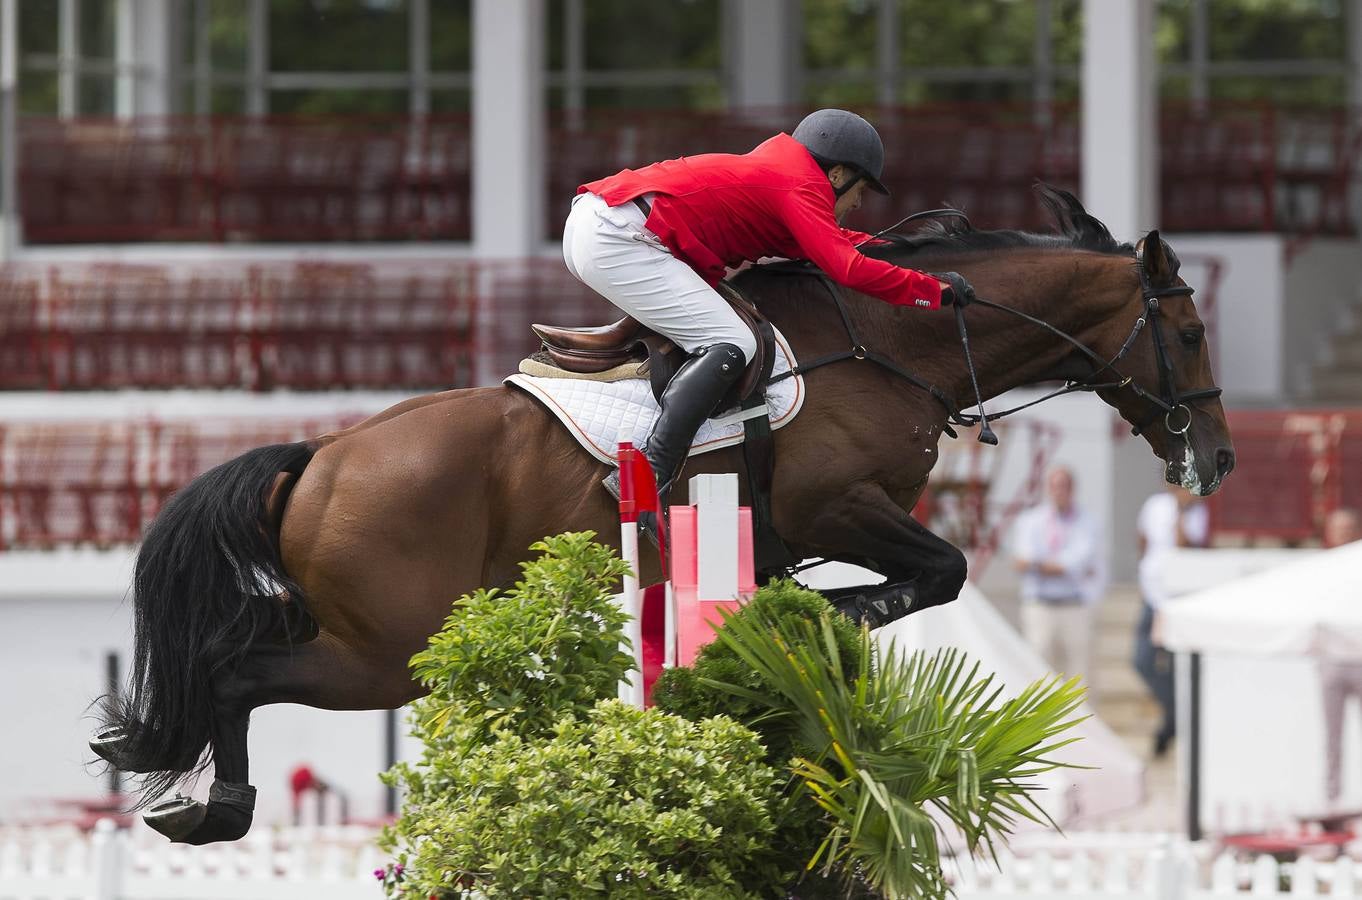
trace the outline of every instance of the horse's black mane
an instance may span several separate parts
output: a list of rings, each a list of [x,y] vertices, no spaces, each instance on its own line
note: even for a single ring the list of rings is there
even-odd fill
[[[889,243],[882,245],[867,245],[861,250],[870,256],[952,250],[957,251],[990,251],[1019,248],[1058,249],[1078,249],[1116,255],[1134,256],[1134,245],[1118,242],[1105,232],[1100,238],[1087,233],[1078,235],[1042,234],[1016,230],[979,230],[956,218],[950,222],[932,222],[912,234],[885,234],[881,239]]]
[[[1041,234],[1017,230],[978,230],[961,216],[948,216],[930,222],[911,234],[887,234],[882,237],[886,244],[867,245],[861,249],[868,255],[880,257],[941,251],[990,251],[1021,248],[1056,249],[1076,249],[1116,255],[1134,256],[1134,245],[1116,241],[1103,223],[1086,212],[1072,194],[1040,183],[1036,189],[1040,199],[1055,218],[1059,231],[1051,234]]]

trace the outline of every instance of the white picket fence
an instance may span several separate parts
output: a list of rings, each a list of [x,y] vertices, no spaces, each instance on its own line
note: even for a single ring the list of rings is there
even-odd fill
[[[373,829],[305,828],[274,831],[260,826],[240,842],[199,848],[173,844],[149,831],[135,838],[105,819],[88,835],[69,828],[0,828],[0,900],[297,900],[314,897],[341,900],[378,900],[385,895],[373,872],[387,862],[375,845]]]
[[[1229,896],[1362,898],[1362,865],[1346,855],[1330,862],[1304,857],[1293,863],[1280,863],[1270,855],[1246,859],[1229,852],[1218,852],[1211,843],[1194,844],[1164,836],[1152,847],[1137,840],[1129,847],[1113,846],[1106,840],[1084,840],[1080,834],[1072,844],[1017,856],[1001,852],[997,866],[981,861],[946,864],[959,900],[1016,900],[1020,898],[1065,898],[1069,900],[1212,900]]]
[[[370,829],[314,828],[272,830],[260,827],[241,842],[200,848],[169,844],[150,831],[129,834],[105,820],[89,835],[70,828],[0,828],[0,900],[297,900],[316,897],[331,900],[379,900],[384,894],[373,872],[386,864]],[[1019,900],[1023,898],[1078,900],[1212,900],[1229,897],[1309,897],[1362,898],[1362,864],[1346,856],[1332,862],[1303,858],[1283,865],[1267,855],[1248,860],[1220,852],[1210,843],[1193,844],[1165,835],[1078,833],[1068,836],[1002,853],[997,867],[986,861],[945,862],[958,900]]]

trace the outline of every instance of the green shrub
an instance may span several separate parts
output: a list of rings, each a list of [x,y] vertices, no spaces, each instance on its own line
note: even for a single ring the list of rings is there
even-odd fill
[[[534,546],[542,556],[524,565],[522,580],[508,592],[479,591],[458,600],[440,633],[412,661],[414,676],[431,691],[412,708],[414,732],[425,744],[420,764],[398,764],[384,779],[405,789],[402,816],[384,835],[383,846],[397,857],[382,882],[391,897],[453,897],[469,886],[489,897],[776,897],[798,869],[782,868],[774,850],[772,812],[786,776],[765,762],[766,750],[752,731],[723,716],[696,723],[655,710],[636,711],[614,701],[619,679],[633,667],[632,657],[620,651],[624,620],[611,595],[626,566],[586,533],[559,535]]]
[[[791,767],[795,758],[818,754],[824,746],[821,729],[808,733],[809,724],[790,710],[781,712],[771,701],[780,696],[766,676],[742,659],[728,643],[717,639],[701,649],[692,667],[679,667],[664,671],[655,683],[652,696],[658,708],[696,721],[714,715],[729,715],[756,731],[768,749],[768,760],[788,776],[780,800],[772,807],[776,826],[775,841],[788,871],[802,874],[832,827],[822,809],[810,798],[801,780],[794,778]],[[758,590],[749,602],[730,616],[721,632],[734,621],[776,624],[794,632],[793,623],[814,623],[832,608],[823,596],[788,579],[774,581]],[[835,613],[828,618],[849,681],[858,677],[873,660],[864,652],[859,626],[847,617]],[[826,885],[816,875],[807,874],[799,888],[800,898],[849,896],[835,878]],[[734,687],[750,692],[750,696],[735,692]]]
[[[461,759],[446,759],[435,773],[441,788],[416,810],[409,805],[395,831],[409,841],[402,883],[417,896],[451,893],[462,883],[489,897],[740,898],[782,896],[777,889],[793,874],[778,868],[770,845],[774,827],[768,807],[783,777],[764,762],[765,751],[752,732],[725,717],[696,722],[607,700],[597,705],[583,721],[568,715],[556,722],[548,739],[528,739],[504,730]]]
[[[783,623],[758,615],[729,618],[715,637],[764,677],[761,692],[736,683],[722,686],[774,714],[801,722],[798,741],[812,752],[793,761],[795,774],[825,814],[824,838],[814,857],[828,874],[839,873],[884,897],[943,898],[948,892],[939,863],[938,827],[928,810],[949,819],[962,833],[971,853],[1006,837],[1021,819],[1050,822],[1032,797],[1035,777],[1060,766],[1050,754],[1074,740],[1058,737],[1082,719],[1075,715],[1084,695],[1078,679],[1047,678],[1032,683],[1013,699],[1002,700],[1000,686],[957,650],[900,654],[891,641],[876,664],[850,680],[838,632],[840,615],[828,610],[816,621],[792,618]],[[868,632],[862,631],[863,657],[878,652]]]
[[[701,648],[692,667],[679,667],[663,671],[654,686],[652,697],[658,708],[693,720],[723,714],[744,722],[760,734],[774,764],[783,766],[792,758],[811,749],[798,743],[802,724],[797,718],[774,711],[770,703],[734,692],[732,686],[769,697],[773,685],[723,641],[716,640]],[[791,579],[776,580],[758,590],[750,601],[730,616],[744,622],[757,619],[785,628],[797,622],[815,622],[832,607],[820,594],[802,587]],[[854,680],[871,661],[863,652],[859,626],[845,616],[836,615],[831,618],[835,640],[849,680]]]
[[[511,729],[524,736],[546,733],[563,714],[582,715],[601,699],[616,696],[618,683],[635,666],[631,655],[620,649],[626,616],[611,597],[628,567],[608,548],[594,542],[592,532],[554,536],[531,547],[544,555],[522,565],[523,578],[509,591],[479,590],[460,599],[427,649],[412,657],[413,676],[431,692],[415,706],[416,736],[440,750],[450,739],[481,744],[497,729]]]
[[[403,814],[381,839],[396,860],[379,874],[390,897],[450,900],[474,889],[483,897],[784,898],[787,884],[798,898],[945,897],[931,809],[959,827],[971,851],[1006,835],[1020,818],[1045,818],[1030,796],[1034,776],[1047,771],[1083,693],[1076,682],[1041,681],[1005,702],[993,681],[954,652],[900,656],[891,645],[881,658],[870,634],[833,610],[821,596],[787,581],[768,586],[725,623],[691,669],[668,671],[653,692],[659,709],[637,711],[614,700],[618,681],[633,665],[620,648],[625,620],[610,596],[625,566],[587,533],[547,538],[513,590],[462,597],[429,648],[412,658],[414,674],[432,693],[414,706],[414,732],[426,743],[420,764],[400,764],[384,777],[406,789]]]

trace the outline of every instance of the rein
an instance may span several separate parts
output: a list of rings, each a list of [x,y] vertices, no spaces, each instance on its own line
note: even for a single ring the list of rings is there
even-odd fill
[[[1034,401],[994,414],[993,419],[1003,418],[1052,398],[1075,392],[1094,392],[1102,390],[1128,388],[1141,398],[1155,405],[1164,416],[1165,428],[1172,434],[1184,435],[1191,426],[1191,412],[1187,402],[1220,397],[1223,389],[1216,387],[1180,393],[1174,382],[1174,371],[1160,327],[1160,299],[1172,296],[1192,296],[1194,288],[1184,285],[1155,288],[1151,285],[1142,257],[1136,257],[1136,266],[1140,279],[1144,309],[1117,354],[1111,360],[1105,360],[1080,341],[1046,322],[1019,310],[979,298],[975,301],[986,307],[1008,313],[1041,327],[1070,343],[1099,366],[1083,381],[1073,382]],[[1150,326],[1159,372],[1159,396],[1152,394],[1119,371],[1114,364],[1125,357],[1146,325]],[[958,424],[981,424],[986,430],[987,422],[980,399],[980,414],[959,416]],[[1157,413],[1132,427],[1132,435],[1139,435],[1159,418]],[[1098,383],[1093,380],[1108,368],[1120,380]],[[957,308],[957,319],[968,358],[968,348],[963,319],[963,311]],[[1173,415],[1181,409],[1187,417],[1180,427],[1173,425]]]
[[[958,436],[951,426],[980,427],[979,442],[996,445],[998,439],[989,426],[989,419],[999,420],[1063,394],[1127,388],[1159,408],[1151,417],[1132,427],[1132,435],[1139,435],[1163,414],[1165,427],[1171,434],[1184,435],[1191,426],[1191,411],[1186,403],[1219,397],[1223,391],[1218,386],[1184,393],[1178,391],[1174,382],[1174,372],[1160,326],[1160,300],[1168,296],[1191,296],[1195,290],[1187,285],[1153,288],[1141,257],[1135,258],[1140,280],[1144,309],[1117,354],[1108,361],[1079,340],[1047,322],[1015,308],[976,297],[973,303],[1021,318],[1067,341],[1099,366],[1084,380],[1067,383],[1064,387],[1025,404],[990,415],[985,413],[970,352],[963,308],[955,307],[956,322],[979,409],[977,414],[963,412],[945,392],[896,364],[893,360],[865,347],[860,341],[839,290],[826,275],[805,264],[768,266],[769,271],[807,274],[813,271],[832,297],[853,346],[849,350],[826,355],[796,366],[773,379],[772,383],[848,358],[872,362],[934,397],[946,408],[948,415],[944,431],[953,438]],[[1150,326],[1159,373],[1159,396],[1150,393],[1118,370],[1115,365],[1125,357],[1146,325]],[[932,210],[909,218],[957,214],[956,210]],[[1098,383],[1093,380],[1109,369],[1118,380]],[[1187,417],[1180,427],[1174,426],[1174,414],[1181,409]]]

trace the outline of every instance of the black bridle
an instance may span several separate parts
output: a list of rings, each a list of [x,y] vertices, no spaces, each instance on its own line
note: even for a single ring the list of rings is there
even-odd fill
[[[1186,284],[1155,288],[1150,281],[1141,255],[1135,260],[1142,293],[1143,309],[1117,354],[1108,361],[1071,335],[1040,319],[1016,309],[976,297],[972,304],[1008,313],[1045,329],[1071,344],[1098,366],[1085,379],[1066,383],[1064,387],[1028,403],[991,415],[985,414],[969,347],[963,308],[955,306],[956,322],[979,409],[977,414],[965,413],[941,390],[904,369],[892,360],[864,346],[859,339],[839,291],[826,275],[817,273],[834,300],[852,344],[851,349],[817,358],[772,378],[774,382],[849,358],[872,362],[934,396],[948,411],[948,422],[944,429],[951,437],[957,437],[951,426],[980,427],[979,441],[996,445],[997,439],[989,426],[989,419],[1001,419],[1055,397],[1077,392],[1128,389],[1158,408],[1153,415],[1132,427],[1132,434],[1139,435],[1163,414],[1165,427],[1172,435],[1185,435],[1191,424],[1190,402],[1219,397],[1222,392],[1219,386],[1181,393],[1176,386],[1174,370],[1160,324],[1162,298],[1193,295],[1194,289]],[[1159,395],[1153,394],[1134,382],[1133,377],[1123,375],[1116,366],[1131,350],[1137,337],[1146,326],[1150,328],[1158,367]],[[1096,379],[1109,370],[1117,380],[1098,383]],[[1174,424],[1174,415],[1181,410],[1186,416],[1180,427]],[[783,269],[808,273],[809,267]]]

